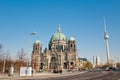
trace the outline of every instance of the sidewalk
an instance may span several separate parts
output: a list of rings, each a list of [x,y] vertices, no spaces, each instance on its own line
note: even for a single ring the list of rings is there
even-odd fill
[[[38,78],[43,79],[51,77],[55,77],[68,76],[73,75],[87,73],[84,71],[82,72],[74,72],[72,73],[73,72],[60,73],[62,74],[58,73],[51,73],[47,72],[37,73],[33,74],[33,76],[31,76],[25,77],[27,76],[20,77],[19,74],[14,74],[14,76],[9,76],[6,74],[4,74],[0,75],[0,80],[20,80],[31,79],[35,78],[33,79]]]

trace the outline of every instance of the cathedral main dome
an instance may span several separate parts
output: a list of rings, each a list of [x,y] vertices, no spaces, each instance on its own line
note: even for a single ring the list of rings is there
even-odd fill
[[[65,35],[61,32],[60,25],[58,28],[58,32],[57,32],[51,37],[50,42],[56,41],[60,41],[58,40],[63,41],[67,41],[67,39]]]

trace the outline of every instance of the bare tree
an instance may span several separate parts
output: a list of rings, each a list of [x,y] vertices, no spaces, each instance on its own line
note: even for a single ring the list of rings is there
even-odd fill
[[[21,61],[25,60],[26,56],[26,52],[25,54],[23,47],[19,52],[18,50],[17,58]]]
[[[20,68],[22,65],[22,63],[26,61],[26,52],[25,54],[23,47],[19,52],[18,50],[17,59],[19,62],[20,60]]]
[[[4,48],[2,44],[0,44],[0,72],[2,69],[3,73],[8,72],[10,64],[11,64],[11,57],[9,51],[9,50],[6,52],[3,51],[3,47]]]
[[[0,44],[0,52],[3,52],[3,48],[4,48],[2,44]]]
[[[120,63],[117,63],[117,67],[120,68]]]
[[[3,57],[4,55],[4,60],[5,72],[9,72],[9,68],[12,63],[11,56],[9,52],[9,49],[6,54],[5,52],[4,54]]]
[[[2,57],[3,53],[3,46],[4,45],[0,44],[0,61],[2,61],[3,55]]]

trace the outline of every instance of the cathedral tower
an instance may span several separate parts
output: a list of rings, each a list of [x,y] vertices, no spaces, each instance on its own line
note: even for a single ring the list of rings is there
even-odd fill
[[[39,70],[41,67],[41,62],[42,50],[42,46],[40,42],[41,41],[36,41],[33,46],[32,59],[32,68],[36,70]]]
[[[68,47],[70,52],[76,52],[76,42],[74,38],[72,37],[71,36],[68,42]]]

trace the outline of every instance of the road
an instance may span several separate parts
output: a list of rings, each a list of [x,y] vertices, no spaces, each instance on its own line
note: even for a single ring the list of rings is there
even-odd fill
[[[47,77],[43,79],[44,78],[39,78],[25,79],[26,80],[120,80],[120,72],[112,71],[97,71],[95,72],[89,72],[81,74],[73,74],[75,73],[71,74],[63,75],[62,74],[58,76],[51,77]]]
[[[49,73],[45,74],[47,73],[43,74],[45,73],[36,74],[32,77],[26,77],[28,78],[24,77],[18,77],[20,76],[6,77],[8,76],[4,77],[6,76],[0,77],[0,80],[120,80],[120,71],[92,71],[90,72],[79,72],[67,73],[57,74]]]

